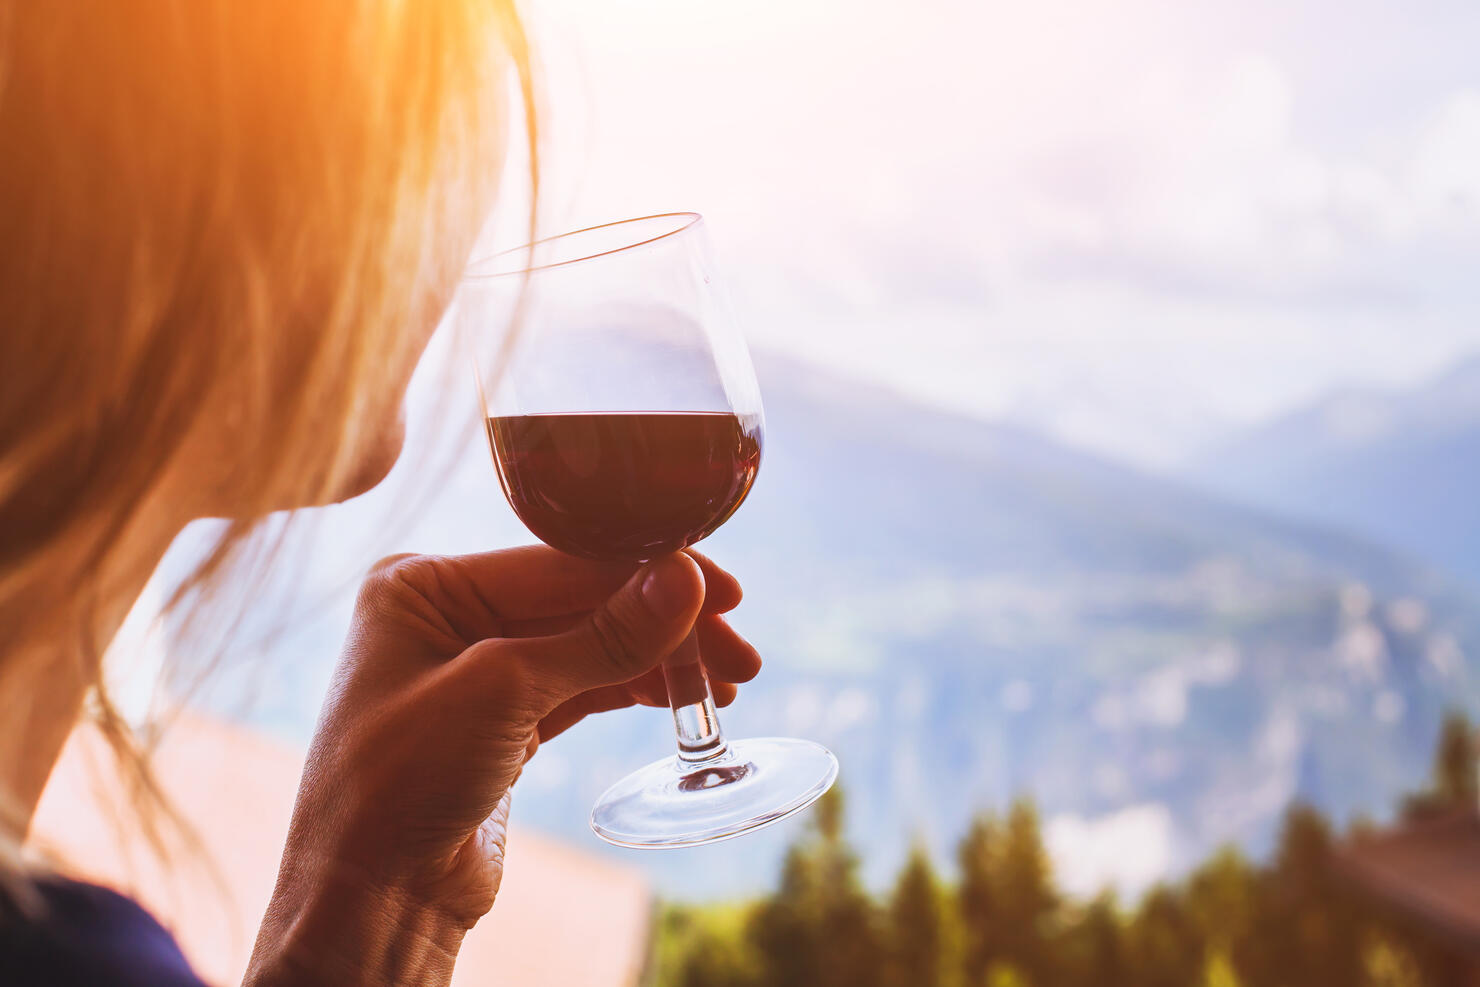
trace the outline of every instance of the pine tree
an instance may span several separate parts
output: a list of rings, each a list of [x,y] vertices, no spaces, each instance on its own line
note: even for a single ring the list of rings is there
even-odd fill
[[[963,939],[962,970],[964,982],[972,987],[985,983],[988,970],[998,951],[997,924],[1000,909],[995,890],[995,877],[1002,839],[1001,826],[996,817],[986,812],[975,817],[958,847],[958,865],[960,880],[957,895],[957,912],[961,920]]]
[[[885,951],[875,907],[859,883],[856,858],[843,836],[843,795],[837,785],[818,802],[812,818],[812,831],[788,851],[778,892],[759,907],[750,922],[749,937],[762,968],[761,982],[771,987],[875,987],[881,983]]]
[[[1240,981],[1227,953],[1219,950],[1209,952],[1204,967],[1201,979],[1199,983],[1200,987],[1240,987]]]
[[[1447,808],[1475,808],[1477,801],[1477,757],[1474,731],[1467,717],[1461,712],[1451,712],[1444,718],[1434,764],[1434,792]]]
[[[1059,981],[1066,987],[1103,987],[1103,985],[1129,983],[1130,974],[1126,964],[1123,926],[1112,894],[1106,890],[1082,910],[1064,930],[1058,942],[1060,956]]]
[[[888,905],[888,924],[889,962],[886,982],[893,987],[951,987],[957,982],[959,933],[956,927],[956,917],[940,887],[927,850],[917,841],[898,879]]]
[[[812,824],[817,834],[825,844],[836,846],[841,845],[844,839],[846,797],[841,786],[836,784],[821,796],[812,808]]]
[[[964,930],[963,977],[968,986],[984,983],[991,967],[1000,960],[1031,983],[1051,983],[1056,958],[1049,942],[1059,898],[1052,884],[1050,864],[1040,835],[1037,812],[1030,800],[1020,800],[1012,806],[1005,824],[990,815],[977,816],[957,850],[961,879],[957,904]]]
[[[1362,983],[1361,942],[1362,925],[1352,894],[1338,882],[1333,870],[1334,842],[1329,823],[1316,809],[1298,803],[1287,811],[1272,869],[1258,881],[1252,928],[1242,947],[1235,947],[1234,960],[1247,987],[1277,987],[1295,982],[1344,987]]]
[[[999,953],[1021,972],[1031,984],[1047,984],[1053,980],[1056,957],[1050,942],[1054,915],[1058,907],[1058,896],[1053,886],[1049,859],[1041,837],[1036,809],[1029,800],[1018,800],[1011,809],[1006,824],[998,870],[994,876],[994,899],[1011,906],[998,913]]]
[[[1130,981],[1142,987],[1183,987],[1197,983],[1203,971],[1205,946],[1196,924],[1183,899],[1172,890],[1159,885],[1147,894],[1135,916],[1128,933],[1128,963],[1133,973]]]
[[[1235,846],[1225,846],[1203,864],[1188,878],[1186,886],[1187,906],[1203,941],[1216,951],[1231,953],[1244,945],[1253,925],[1257,884],[1257,873]]]
[[[1402,813],[1405,818],[1412,819],[1446,813],[1462,808],[1475,809],[1480,785],[1476,770],[1480,770],[1474,730],[1467,716],[1457,711],[1451,711],[1445,716],[1436,746],[1430,780],[1425,788],[1409,795],[1403,802]]]
[[[993,962],[986,972],[982,987],[1034,987],[1014,965],[1004,962]]]
[[[781,987],[806,987],[816,981],[822,962],[816,939],[819,922],[813,906],[819,881],[814,860],[800,843],[789,848],[783,864],[781,881],[775,893],[759,907],[750,924],[749,935],[765,973],[764,982]]]
[[[668,906],[660,916],[653,958],[654,966],[653,987],[763,987],[752,951],[740,933],[743,927],[744,909],[721,905],[704,907]]]
[[[1374,937],[1363,951],[1363,963],[1366,987],[1424,987],[1425,983],[1436,982],[1425,978],[1416,960],[1399,944],[1384,937]]]
[[[752,960],[739,938],[722,935],[711,929],[700,929],[691,939],[674,982],[677,987],[760,987],[761,982],[757,977]]]

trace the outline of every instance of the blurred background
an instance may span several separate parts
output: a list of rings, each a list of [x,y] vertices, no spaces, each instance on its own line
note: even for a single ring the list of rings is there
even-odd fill
[[[570,863],[570,900],[590,881],[621,881],[635,957],[611,983],[869,983],[904,968],[907,983],[1079,983],[1044,956],[1083,956],[1097,983],[1440,983],[1480,941],[1480,834],[1427,865],[1400,858],[1397,875],[1464,871],[1472,923],[1390,910],[1406,892],[1355,876],[1440,809],[1474,809],[1473,744],[1461,719],[1451,719],[1449,776],[1429,772],[1445,714],[1475,712],[1480,695],[1480,279],[1480,6],[1458,0],[1199,0],[983,2],[541,0],[528,10],[544,75],[544,232],[682,208],[706,214],[736,313],[754,348],[768,418],[763,468],[746,506],[702,547],[745,581],[747,600],[732,618],[768,661],[723,719],[729,734],[814,737],[837,751],[845,799],[747,838],[697,850],[647,854],[604,847],[586,829],[588,806],[612,780],[672,748],[671,724],[660,710],[604,715],[543,748],[519,785],[515,813],[536,844]],[[288,751],[307,744],[364,565],[389,551],[466,552],[531,540],[506,506],[461,377],[424,372],[412,394],[409,455],[384,489],[323,513],[295,583],[287,628],[263,654],[230,661],[199,701]],[[421,450],[455,440],[454,465],[429,496],[414,496]],[[512,205],[488,234],[491,246],[520,243]],[[1338,876],[1295,878],[1312,859]],[[1279,946],[1282,926],[1318,931]],[[1374,910],[1349,914],[1354,886]],[[272,671],[239,674],[254,656]]]

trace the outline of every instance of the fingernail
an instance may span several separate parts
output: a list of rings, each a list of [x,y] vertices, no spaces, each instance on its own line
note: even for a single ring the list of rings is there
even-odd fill
[[[686,581],[679,573],[680,563],[673,561],[663,561],[651,565],[641,586],[642,596],[653,613],[662,618],[671,618],[683,614],[691,602],[691,594],[684,585]]]

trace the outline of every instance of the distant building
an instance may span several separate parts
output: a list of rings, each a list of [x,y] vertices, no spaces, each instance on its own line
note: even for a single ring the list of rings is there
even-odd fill
[[[1353,888],[1396,924],[1410,931],[1418,939],[1430,945],[1447,973],[1442,983],[1480,987],[1480,812],[1473,807],[1408,821],[1391,828],[1354,839],[1341,850],[1336,861],[1340,872]]]
[[[115,826],[131,820],[109,768],[110,755],[99,735],[87,728],[76,731],[51,779],[33,825],[31,846],[58,859],[65,872],[122,889],[140,899],[174,932],[199,974],[215,983],[239,983],[275,880],[303,756],[242,728],[199,716],[185,715],[170,729],[155,761],[163,787],[202,838],[214,871],[199,857],[182,850],[168,869],[153,859],[137,826],[127,824],[119,836]],[[651,892],[639,872],[516,826],[508,838],[509,861],[495,907],[464,941],[453,985],[516,984],[526,987],[578,985],[585,987],[636,987],[647,959],[653,906]]]

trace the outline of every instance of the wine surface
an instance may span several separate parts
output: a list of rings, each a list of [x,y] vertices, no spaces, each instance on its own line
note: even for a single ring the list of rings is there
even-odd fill
[[[760,417],[708,412],[609,412],[488,417],[488,432],[503,489],[519,518],[541,541],[568,554],[603,560],[646,560],[684,548],[711,533],[732,515],[749,491],[759,464],[761,444]]]

